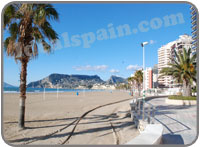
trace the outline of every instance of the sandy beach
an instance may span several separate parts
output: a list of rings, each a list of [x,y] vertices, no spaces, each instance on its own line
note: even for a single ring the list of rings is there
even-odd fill
[[[65,144],[124,144],[139,134],[139,132],[135,129],[130,117],[130,109],[129,102],[131,98],[128,92],[116,91],[111,92],[109,91],[102,91],[98,92],[82,92],[77,96],[75,92],[57,93],[46,93],[45,97],[43,93],[28,93],[26,101],[26,114],[25,123],[26,129],[19,131],[17,121],[18,121],[19,99],[19,93],[3,93],[3,136],[6,141],[13,145],[18,144],[62,144],[67,138],[75,125],[77,119],[83,114],[89,110],[101,105],[114,102],[121,101],[117,103],[94,110],[83,118],[78,124],[72,136]]]

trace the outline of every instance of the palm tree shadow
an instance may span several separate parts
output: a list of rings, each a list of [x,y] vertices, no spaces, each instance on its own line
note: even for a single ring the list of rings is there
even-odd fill
[[[72,120],[79,118],[77,117],[73,117],[69,118],[65,118],[53,119],[39,120],[38,120],[25,121],[25,123],[32,123],[37,122],[35,123],[40,122],[46,122],[59,121]],[[19,122],[17,121],[12,121],[8,122],[3,122],[6,124],[15,124]]]
[[[107,122],[107,125],[102,127],[97,127],[91,128],[84,130],[76,132],[74,132],[73,136],[85,134],[91,134],[89,133],[99,132],[108,131],[108,130],[112,131],[113,128],[108,124],[109,119],[112,119],[113,123],[116,129],[118,128],[120,129],[125,128],[130,126],[134,126],[134,123],[133,123],[130,118],[130,121],[121,122],[113,122],[116,121],[121,121],[126,118],[130,116],[126,115],[123,117],[119,117],[115,114],[117,113],[113,113],[109,115],[93,115],[89,117],[85,118],[86,119],[92,120],[93,121],[79,123],[79,125],[91,124],[95,124]],[[67,137],[71,132],[70,130],[69,132],[65,133],[61,133],[53,135],[45,135],[41,136],[27,137],[19,139],[9,140],[8,142],[12,143],[23,142],[31,141],[36,140],[45,140],[53,138]],[[68,123],[66,124],[60,124],[47,126],[35,127],[27,127],[27,129],[35,129],[46,128],[51,127],[64,126],[68,125]],[[123,113],[127,113],[125,112],[120,112]],[[58,120],[62,120],[64,119],[60,119]],[[67,120],[66,117],[65,120]]]

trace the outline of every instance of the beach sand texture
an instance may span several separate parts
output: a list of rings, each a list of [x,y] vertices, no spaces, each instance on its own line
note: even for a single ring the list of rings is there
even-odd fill
[[[28,93],[26,103],[26,120],[25,125],[27,129],[19,131],[17,125],[19,105],[19,94],[15,93],[3,93],[3,136],[6,141],[13,145],[20,144],[48,144],[52,145],[57,144],[62,144],[66,139],[69,135],[76,123],[70,125],[69,125],[71,123],[87,111],[98,106],[105,104],[127,99],[132,99],[128,92],[116,91],[111,92],[109,91],[102,91],[100,92],[82,92],[77,96],[75,92],[71,92],[59,93],[57,98],[57,93],[46,93],[44,98],[43,93]],[[79,123],[75,130],[73,136],[64,144],[123,144],[127,142],[132,139],[140,133],[135,129],[130,117],[130,108],[129,104],[130,100],[127,100],[122,102],[103,107],[96,110],[90,113],[83,118]],[[54,135],[50,135],[56,131],[57,131]],[[69,126],[64,129],[68,124]]]

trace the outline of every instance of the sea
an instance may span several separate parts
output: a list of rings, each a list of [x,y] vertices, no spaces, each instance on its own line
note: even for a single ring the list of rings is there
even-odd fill
[[[101,91],[105,91],[102,89],[103,90],[99,89],[65,89],[49,88],[27,88],[27,91],[25,92],[30,93],[43,93],[41,92],[51,93],[60,92],[58,93],[63,92],[90,92]],[[4,87],[4,93],[19,93],[19,87]]]

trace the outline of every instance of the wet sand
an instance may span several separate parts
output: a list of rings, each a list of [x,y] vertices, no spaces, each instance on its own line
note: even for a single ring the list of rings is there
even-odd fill
[[[118,101],[125,100],[125,101],[100,108],[86,115],[79,123],[72,136],[65,144],[124,144],[139,134],[139,132],[135,129],[130,117],[130,109],[129,102],[131,98],[128,92],[116,91],[111,92],[107,91],[103,91],[99,92],[82,92],[77,96],[75,92],[58,93],[58,98],[56,93],[46,93],[45,96],[41,93],[28,93],[26,101],[26,118],[25,122],[26,130],[19,130],[17,122],[18,121],[19,105],[19,94],[15,93],[3,93],[3,136],[7,142],[13,145],[18,144],[62,144],[69,135],[76,123],[69,124],[76,120],[83,114],[89,110],[101,105]],[[64,129],[68,124],[69,126]],[[52,133],[56,134],[51,135]]]

